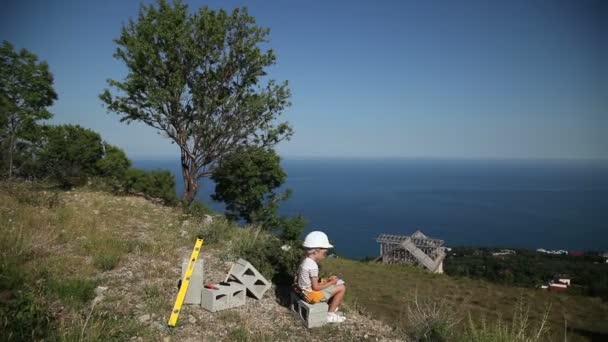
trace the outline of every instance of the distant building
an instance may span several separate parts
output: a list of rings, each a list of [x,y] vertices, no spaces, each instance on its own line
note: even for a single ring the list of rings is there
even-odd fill
[[[551,282],[550,284],[549,282],[548,289],[549,291],[560,292],[566,292],[569,285],[555,282]]]
[[[555,255],[567,255],[568,253],[568,251],[564,250],[546,250],[542,248],[538,248],[536,251],[540,253],[550,254]]]
[[[574,256],[584,256],[585,253],[582,251],[571,251],[567,253],[569,254],[567,255]]]
[[[380,258],[383,263],[402,263],[415,265],[423,267],[434,273],[443,273],[443,261],[446,255],[443,245],[445,241],[428,237],[419,230],[410,235],[396,235],[382,234],[378,236],[377,241],[380,245]]]
[[[492,255],[495,256],[503,256],[510,255],[514,255],[517,253],[513,250],[507,249],[503,249],[498,252],[493,252]]]

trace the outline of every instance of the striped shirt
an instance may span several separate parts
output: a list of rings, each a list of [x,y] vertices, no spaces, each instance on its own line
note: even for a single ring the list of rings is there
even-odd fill
[[[312,287],[311,277],[318,277],[319,269],[317,264],[312,258],[306,257],[299,266],[298,271],[297,282],[298,286],[301,290],[308,291],[312,291],[311,285]]]

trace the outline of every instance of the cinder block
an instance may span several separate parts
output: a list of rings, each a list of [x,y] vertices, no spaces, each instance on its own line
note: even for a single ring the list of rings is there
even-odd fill
[[[257,299],[261,299],[263,295],[270,287],[271,283],[262,276],[256,268],[252,266],[249,262],[243,259],[239,259],[232,268],[229,274],[229,279],[245,285],[248,293],[253,297]]]
[[[204,284],[204,263],[203,259],[198,259],[195,263],[193,272],[190,281],[186,296],[184,300],[184,304],[193,304],[200,305],[201,301],[201,295]],[[181,272],[181,280],[184,276],[188,265],[189,259],[185,258],[182,263]]]
[[[291,295],[291,311],[298,316],[306,328],[310,328],[321,327],[327,323],[328,304],[324,302],[320,302],[315,304],[310,304],[303,300],[296,294],[292,292]]]
[[[217,290],[213,289],[203,288],[201,298],[201,307],[211,312],[214,312],[239,306],[244,305],[246,298],[246,289],[244,285],[236,282],[229,282],[227,283],[223,282],[215,285],[219,288]]]

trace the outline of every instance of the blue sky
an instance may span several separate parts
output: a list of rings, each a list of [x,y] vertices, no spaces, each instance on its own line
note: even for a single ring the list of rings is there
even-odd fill
[[[545,158],[608,158],[608,1],[576,0],[568,1],[526,0],[522,1],[245,1],[188,1],[191,11],[206,4],[214,8],[246,5],[260,25],[271,28],[270,45],[277,53],[277,64],[269,70],[271,78],[290,81],[293,105],[283,115],[294,125],[296,133],[292,140],[277,147],[282,156],[332,157]],[[59,98],[51,109],[55,116],[52,122],[79,124],[99,132],[105,140],[124,149],[131,158],[177,156],[178,149],[153,129],[140,124],[123,125],[116,114],[107,114],[97,96],[106,86],[106,78],[120,79],[126,75],[125,67],[111,56],[122,24],[138,13],[139,1],[52,1],[4,0],[0,17],[0,38],[33,52],[50,64]]]

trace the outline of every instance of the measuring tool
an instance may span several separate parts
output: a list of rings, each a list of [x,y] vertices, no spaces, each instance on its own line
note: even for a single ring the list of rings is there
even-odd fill
[[[168,326],[173,327],[176,325],[180,311],[188,289],[190,280],[194,270],[194,267],[203,243],[203,239],[197,238],[194,248],[191,254],[187,268],[181,283],[175,303],[170,317],[168,322]]]

